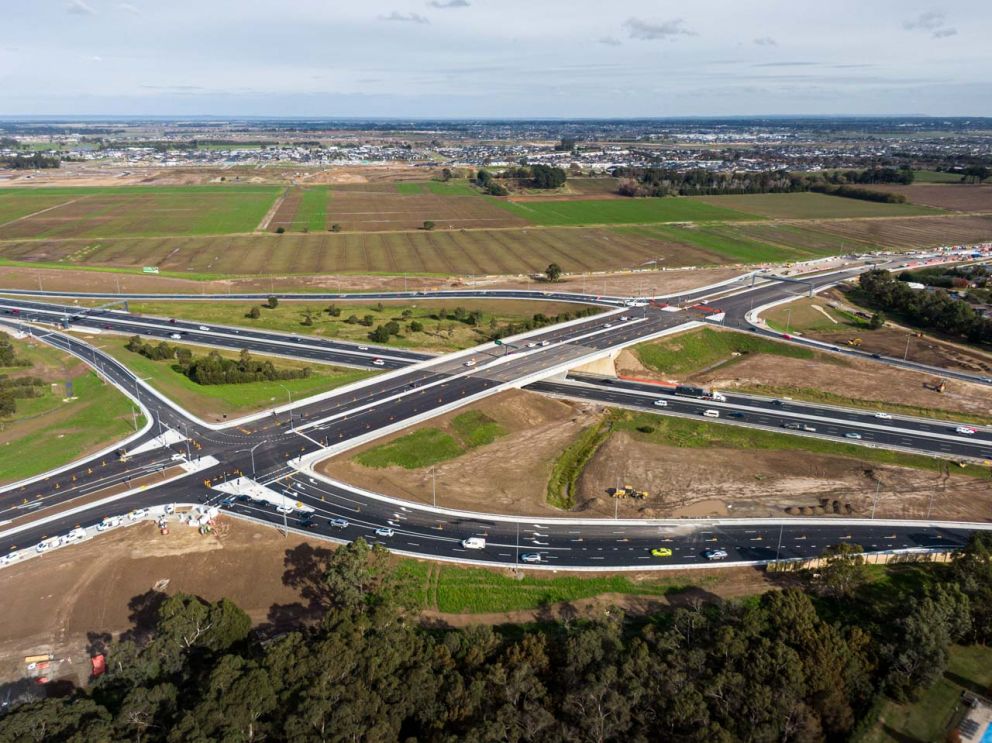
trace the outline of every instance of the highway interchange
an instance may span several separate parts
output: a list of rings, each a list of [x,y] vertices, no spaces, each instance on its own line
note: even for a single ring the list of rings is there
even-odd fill
[[[787,433],[843,438],[852,431],[863,437],[857,443],[926,452],[945,457],[979,459],[992,458],[992,435],[984,429],[970,435],[956,433],[955,424],[900,417],[879,420],[871,412],[729,394],[725,402],[678,397],[651,385],[565,373],[577,365],[611,351],[671,331],[689,322],[705,322],[712,310],[691,305],[702,300],[720,308],[724,324],[741,327],[755,308],[822,288],[865,270],[862,265],[839,272],[808,276],[803,284],[764,278],[682,294],[677,308],[662,305],[629,307],[623,298],[521,291],[497,292],[507,297],[602,304],[605,313],[534,332],[501,346],[491,344],[444,357],[247,329],[132,316],[112,309],[86,310],[33,297],[0,298],[0,319],[84,359],[135,399],[148,412],[149,428],[125,447],[132,451],[167,428],[188,435],[192,459],[211,465],[183,477],[175,460],[188,452],[186,441],[133,455],[124,463],[112,452],[0,491],[0,554],[23,550],[50,536],[97,524],[107,515],[172,503],[212,503],[239,517],[280,524],[285,520],[270,506],[227,496],[207,486],[243,474],[293,496],[318,512],[308,526],[289,516],[287,526],[330,538],[379,540],[397,552],[442,559],[519,565],[520,554],[542,554],[541,567],[595,569],[704,564],[704,549],[726,549],[731,563],[814,556],[830,544],[849,539],[871,550],[955,546],[964,542],[972,526],[917,523],[818,521],[601,521],[551,518],[535,519],[456,512],[397,501],[314,476],[306,465],[317,459],[511,387],[670,414],[698,416],[703,409],[720,409],[722,423],[770,428]],[[183,341],[329,363],[384,369],[386,373],[356,385],[229,424],[200,421],[145,387],[129,370],[81,338],[37,325],[68,319],[73,330],[128,333],[161,338],[180,332]],[[133,491],[118,501],[87,507],[106,487],[124,485],[163,468],[177,477],[163,484]],[[348,295],[365,299],[431,298],[434,292]],[[471,536],[485,536],[486,550],[463,550],[460,541]],[[673,550],[670,558],[654,558],[649,550],[662,545]],[[792,422],[817,428],[812,432],[781,427]],[[457,292],[460,297],[495,296],[491,292]],[[392,537],[376,537],[375,528],[392,527]],[[332,527],[332,518],[347,519],[348,527]]]

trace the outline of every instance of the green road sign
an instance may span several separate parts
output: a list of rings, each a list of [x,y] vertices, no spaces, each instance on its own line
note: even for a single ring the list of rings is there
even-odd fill
[[[497,339],[494,341],[495,345],[502,345],[502,341],[499,339]]]

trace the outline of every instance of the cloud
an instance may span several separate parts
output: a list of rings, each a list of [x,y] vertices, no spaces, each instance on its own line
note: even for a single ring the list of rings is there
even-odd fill
[[[413,12],[406,14],[404,14],[394,10],[387,16],[381,15],[377,18],[381,21],[406,22],[410,22],[418,24],[428,24],[429,20],[423,16]]]
[[[604,36],[597,39],[597,43],[609,46],[619,46],[623,43],[614,37],[610,36]]]
[[[911,30],[929,31],[932,38],[944,38],[957,35],[957,29],[952,27],[947,26],[945,22],[946,18],[944,13],[939,11],[927,11],[913,18],[903,22],[904,29]]]
[[[652,22],[632,17],[624,22],[623,27],[627,29],[630,38],[642,40],[673,40],[679,36],[696,36],[696,33],[684,27],[684,21],[682,17],[662,22]]]
[[[773,38],[769,36],[765,36],[763,37],[756,38],[752,41],[755,45],[764,46],[777,46],[777,41]]]
[[[140,11],[138,7],[128,2],[122,2],[117,5],[119,9],[134,15],[140,15]]]
[[[66,12],[75,15],[95,15],[95,10],[82,0],[70,0],[66,7]]]
[[[88,61],[99,62],[103,61],[102,57],[97,55],[93,55],[87,58]]]
[[[470,7],[468,0],[432,0],[426,4],[432,8],[443,9]]]
[[[798,67],[815,66],[820,63],[807,61],[784,61],[780,62],[772,62],[755,64],[751,67],[761,68],[774,67]]]

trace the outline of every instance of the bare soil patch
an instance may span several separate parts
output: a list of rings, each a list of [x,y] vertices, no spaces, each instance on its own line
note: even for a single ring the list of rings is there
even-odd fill
[[[992,212],[992,185],[966,184],[914,184],[912,185],[874,185],[869,187],[874,190],[905,195],[908,202],[957,211],[974,212]]]
[[[504,427],[508,434],[491,444],[474,449],[462,456],[436,465],[438,505],[451,508],[498,513],[555,514],[561,512],[545,503],[545,489],[554,459],[583,429],[599,416],[592,406],[552,399],[535,393],[515,391],[500,394],[469,407],[487,415]],[[320,466],[320,471],[333,478],[371,490],[423,503],[432,503],[432,479],[430,467],[412,470],[398,467],[366,468],[353,460],[358,454],[423,428],[448,429],[452,420],[461,410],[432,420],[325,461]]]
[[[875,518],[925,519],[929,507],[931,518],[987,521],[992,519],[992,481],[874,464],[852,459],[797,452],[711,448],[687,450],[639,441],[626,433],[614,434],[592,459],[580,478],[577,501],[579,511],[612,514],[614,502],[605,489],[626,483],[650,493],[643,501],[621,501],[620,514],[629,517],[755,517],[824,516],[869,517],[875,492],[880,492]]]

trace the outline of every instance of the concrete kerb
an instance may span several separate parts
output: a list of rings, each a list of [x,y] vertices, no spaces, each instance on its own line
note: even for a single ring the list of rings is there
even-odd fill
[[[86,456],[44,473],[34,476],[6,485],[0,486],[0,493],[5,493],[51,477],[107,455],[143,437],[154,426],[154,419],[149,410],[128,390],[115,383],[93,366],[86,358],[72,350],[47,342],[43,336],[28,334],[32,337],[44,342],[53,347],[77,357],[93,369],[109,383],[113,385],[138,407],[145,420],[145,425],[138,431],[126,438],[118,441],[90,455]],[[9,327],[17,327],[16,325],[0,320],[4,324]]]

